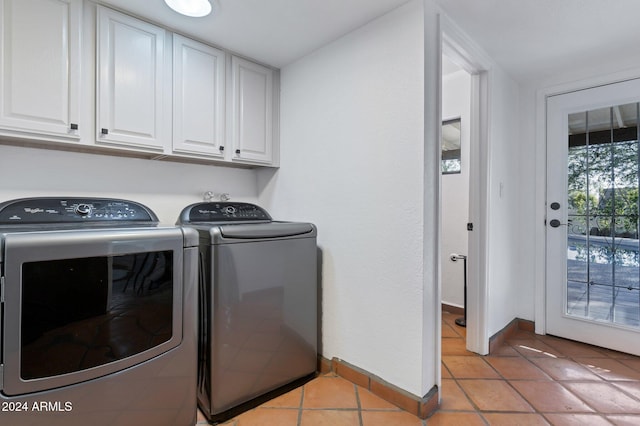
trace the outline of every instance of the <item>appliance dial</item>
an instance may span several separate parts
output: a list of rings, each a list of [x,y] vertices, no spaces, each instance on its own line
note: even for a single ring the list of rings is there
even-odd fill
[[[78,204],[75,208],[75,213],[81,216],[87,216],[91,214],[92,210],[91,206],[87,204]]]

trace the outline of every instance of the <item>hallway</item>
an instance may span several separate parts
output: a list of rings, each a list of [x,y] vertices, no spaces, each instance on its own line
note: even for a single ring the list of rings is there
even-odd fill
[[[640,425],[640,358],[548,336],[539,336],[527,331],[519,331],[489,356],[481,357],[465,350],[464,330],[453,322],[458,316],[444,311],[442,327],[442,401],[440,409],[427,420],[421,420],[397,408],[360,387],[332,374],[318,377],[305,385],[226,422],[225,426],[399,426],[547,425]],[[207,424],[206,420],[199,414],[198,424]]]

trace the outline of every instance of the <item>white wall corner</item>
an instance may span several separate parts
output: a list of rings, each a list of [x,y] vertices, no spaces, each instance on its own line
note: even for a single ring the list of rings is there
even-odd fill
[[[423,167],[424,171],[423,194],[423,293],[422,378],[422,397],[435,385],[441,386],[441,303],[440,250],[441,240],[440,231],[441,227],[440,216],[440,193],[441,119],[441,71],[442,47],[439,12],[432,0],[424,0],[424,154]]]

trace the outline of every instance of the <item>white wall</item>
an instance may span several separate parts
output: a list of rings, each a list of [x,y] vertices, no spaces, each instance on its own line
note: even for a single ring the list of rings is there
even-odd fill
[[[461,307],[464,306],[464,261],[452,262],[449,255],[453,253],[464,255],[468,255],[468,232],[466,228],[469,216],[469,175],[470,129],[471,76],[464,70],[459,71],[443,76],[442,101],[442,115],[443,121],[456,118],[461,118],[461,170],[459,174],[451,174],[443,175],[441,181],[442,223],[441,266],[442,303]]]
[[[520,87],[500,68],[496,66],[491,69],[489,101],[489,137],[490,141],[488,166],[489,180],[489,221],[488,238],[489,242],[488,265],[488,296],[487,324],[490,337],[495,334],[518,316],[520,307],[516,303],[519,299],[520,284],[523,278],[523,266],[528,260],[523,258],[521,246],[528,243],[522,236],[522,228],[528,227],[521,220],[521,198],[528,196],[521,188],[521,169],[519,118]]]
[[[226,168],[206,165],[188,164],[81,153],[0,145],[0,201],[18,198],[40,196],[86,196],[123,198],[141,202],[153,210],[163,223],[171,224],[175,223],[181,210],[189,204],[201,201],[204,191],[228,192],[234,200],[255,201],[257,197],[256,174],[254,170]]]
[[[260,202],[278,218],[311,221],[318,226],[318,244],[322,254],[322,355],[330,359],[336,357],[358,366],[415,395],[422,396],[434,385],[434,366],[423,367],[423,357],[437,359],[433,341],[429,342],[431,352],[423,354],[423,331],[436,324],[435,314],[424,324],[423,216],[424,72],[424,33],[422,0],[414,0],[281,70],[281,168],[278,172],[259,171]],[[423,384],[424,368],[430,369],[427,380]]]

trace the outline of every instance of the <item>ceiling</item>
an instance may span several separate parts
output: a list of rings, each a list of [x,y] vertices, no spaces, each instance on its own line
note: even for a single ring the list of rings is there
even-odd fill
[[[586,132],[609,131],[616,129],[630,128],[636,129],[638,122],[638,113],[639,115],[638,103],[631,103],[629,104],[619,105],[611,107],[600,108],[586,112],[579,112],[568,115],[568,122],[569,134],[583,134]],[[633,130],[634,134],[637,131]]]
[[[549,78],[570,70],[599,67],[608,72],[612,65],[616,71],[637,65],[639,61],[638,44],[640,40],[640,1],[636,0],[435,0],[452,20],[483,48],[493,60],[518,81]]]
[[[190,18],[179,15],[171,10],[162,0],[97,0],[97,1],[145,18],[175,31],[224,48],[272,66],[279,68],[304,56],[324,45],[348,33],[374,19],[407,2],[406,0],[210,0],[214,11],[209,16],[201,18]]]
[[[637,45],[640,40],[640,0],[435,0],[450,18],[472,38],[506,71],[517,81],[553,76],[569,69],[604,64],[618,64],[618,70],[626,64],[637,63]],[[169,9],[162,0],[95,0],[146,18],[173,30],[222,47],[275,67],[282,67],[407,2],[402,0],[211,0],[214,12],[206,18],[189,18],[178,15]]]

